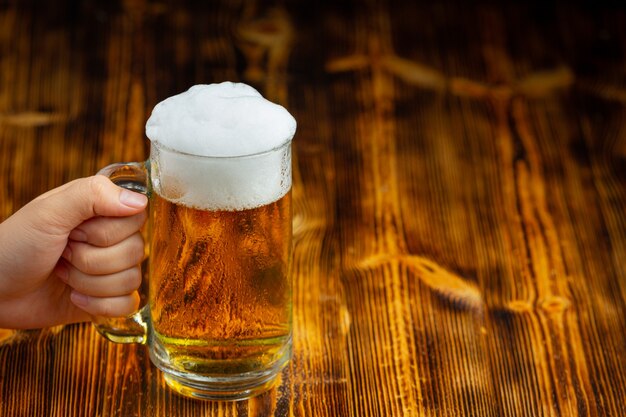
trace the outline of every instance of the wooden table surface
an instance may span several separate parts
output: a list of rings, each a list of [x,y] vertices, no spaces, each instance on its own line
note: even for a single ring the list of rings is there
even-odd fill
[[[169,392],[143,347],[107,343],[87,323],[34,331],[0,331],[0,416],[626,416],[626,8],[619,2],[595,5],[507,3],[354,1],[329,2],[213,1],[0,1],[0,215],[3,219],[40,193],[117,161],[142,160],[146,157],[145,121],[155,103],[192,85],[227,80],[247,82],[294,113],[299,125],[294,144],[294,355],[277,388],[251,401],[224,403],[189,400]]]

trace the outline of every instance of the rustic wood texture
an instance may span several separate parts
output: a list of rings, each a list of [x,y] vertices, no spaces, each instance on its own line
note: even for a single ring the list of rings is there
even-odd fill
[[[210,2],[65,0],[0,2],[0,215],[3,219],[38,194],[72,179],[91,174],[110,162],[145,159],[147,145],[142,129],[153,104],[194,84],[231,80],[246,81],[291,110],[300,124],[294,144],[294,357],[277,388],[253,400],[233,404],[187,400],[169,392],[143,347],[107,343],[87,324],[32,331],[0,331],[0,416],[626,416],[626,9],[618,2],[600,5],[528,4],[387,1],[305,2],[230,1]]]

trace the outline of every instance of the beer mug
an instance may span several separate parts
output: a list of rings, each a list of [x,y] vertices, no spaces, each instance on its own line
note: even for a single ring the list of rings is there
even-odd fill
[[[248,398],[269,388],[291,356],[291,333],[292,311],[290,269],[292,245],[291,172],[291,137],[282,145],[269,151],[239,156],[202,156],[179,152],[152,141],[149,160],[143,163],[113,164],[100,171],[118,185],[147,195],[149,199],[147,279],[148,285],[147,304],[131,317],[110,319],[95,316],[94,325],[101,334],[113,342],[147,344],[152,362],[163,372],[166,383],[180,394],[204,399],[233,400]]]

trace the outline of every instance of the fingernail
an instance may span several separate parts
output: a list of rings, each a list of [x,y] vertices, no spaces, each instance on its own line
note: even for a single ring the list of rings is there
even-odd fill
[[[62,281],[67,284],[69,279],[69,270],[66,265],[63,264],[63,260],[55,267],[54,271],[55,275],[57,275],[61,280]]]
[[[147,197],[142,194],[123,189],[120,194],[119,201],[123,204],[129,207],[134,208],[144,208],[147,204]]]
[[[80,307],[84,307],[88,305],[89,297],[83,294],[73,291],[72,291],[70,295],[71,301],[76,305]]]
[[[76,229],[72,230],[69,236],[70,239],[76,241],[82,242],[86,242],[87,238],[86,233],[79,229]]]

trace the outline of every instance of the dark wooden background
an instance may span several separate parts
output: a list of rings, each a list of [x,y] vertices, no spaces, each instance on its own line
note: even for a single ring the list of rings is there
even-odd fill
[[[155,103],[196,83],[245,80],[292,112],[300,124],[294,144],[295,249],[294,270],[294,359],[283,374],[280,387],[254,400],[237,403],[213,403],[184,399],[169,392],[141,346],[113,345],[102,340],[88,324],[33,331],[0,331],[0,416],[626,416],[626,12],[622,2],[589,2],[585,4],[508,2],[314,1],[64,1],[0,1],[0,215],[3,219],[40,193],[115,161],[142,160],[146,157],[145,121]]]

